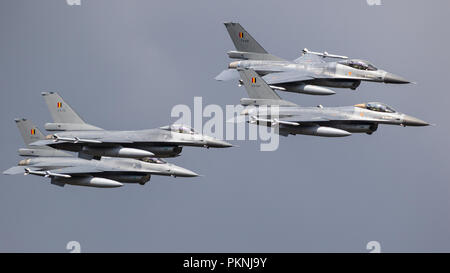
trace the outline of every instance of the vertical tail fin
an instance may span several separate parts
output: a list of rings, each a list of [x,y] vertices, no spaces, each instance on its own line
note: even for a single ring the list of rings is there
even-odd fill
[[[47,105],[51,115],[54,123],[46,123],[44,128],[48,131],[79,131],[102,130],[101,128],[85,123],[83,119],[75,112],[67,102],[65,102],[59,94],[55,92],[43,92],[42,95]]]
[[[42,156],[67,157],[71,156],[70,154],[53,148],[48,146],[32,146],[29,144],[41,140],[45,140],[45,137],[40,131],[34,124],[31,120],[23,119],[15,119],[16,124],[27,148],[20,148],[18,151],[19,155],[24,156]]]
[[[261,99],[282,100],[277,93],[269,87],[267,83],[253,70],[249,69],[239,70],[240,77],[248,94],[250,98],[255,99]]]
[[[24,118],[20,119],[15,119],[16,124],[21,134],[25,144],[30,148],[29,144],[36,141],[45,139],[45,137],[40,131],[34,124],[33,122]]]
[[[241,104],[247,105],[251,104],[256,105],[274,105],[293,106],[297,105],[288,101],[282,100],[278,94],[253,70],[249,69],[238,69],[239,73],[244,86],[248,94],[250,99],[241,99]]]
[[[227,53],[230,58],[238,59],[253,60],[263,60],[282,61],[286,60],[270,54],[248,33],[239,23],[229,22],[224,23],[227,30],[231,39],[234,44],[237,51],[231,51]]]
[[[66,103],[58,93],[54,92],[43,92],[42,94],[50,112],[51,116],[55,123],[68,123],[83,124],[85,123],[81,117],[72,109],[70,105]]]
[[[239,23],[229,22],[224,23],[229,35],[235,46],[237,51],[248,52],[258,53],[265,54],[269,54]]]

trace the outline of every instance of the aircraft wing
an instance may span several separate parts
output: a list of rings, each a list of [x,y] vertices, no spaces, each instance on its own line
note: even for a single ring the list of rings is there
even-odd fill
[[[33,146],[44,146],[52,144],[55,144],[55,141],[54,140],[46,139],[44,140],[40,140],[33,142],[28,145]],[[64,143],[62,140],[60,143]]]
[[[215,80],[220,81],[238,80],[240,77],[238,70],[234,69],[226,69],[228,70],[223,70],[220,74],[215,77]],[[253,66],[252,69],[258,71],[262,73],[266,72],[268,73],[281,72],[285,71],[282,67],[273,65],[269,65],[267,64],[263,66]]]
[[[297,115],[290,117],[286,117],[274,118],[273,116],[269,117],[265,117],[260,115],[261,116],[251,116],[250,119],[250,123],[254,123],[253,121],[269,122],[287,125],[297,126],[303,124],[301,123],[306,123],[327,122],[333,120],[339,120],[335,118],[331,119],[330,118],[332,117],[305,115]]]
[[[306,54],[308,53],[304,54],[298,58],[293,61],[296,63],[325,63],[325,61],[323,57],[315,55],[316,54]]]
[[[63,143],[84,144],[89,144],[93,145],[100,144],[113,144],[130,143],[134,143],[134,141],[124,138],[107,137],[105,138],[101,138],[93,140],[94,139],[85,139],[67,138],[55,140],[51,139],[41,140],[30,143],[30,146],[43,146],[59,144]]]
[[[121,165],[115,166],[106,166],[102,165],[94,166],[80,166],[66,167],[64,168],[51,170],[52,173],[63,174],[61,175],[67,174],[71,175],[84,174],[90,174],[108,172],[127,172],[144,173],[148,173],[148,170],[141,168],[140,163],[136,163],[136,165],[126,166]]]
[[[39,140],[31,143],[28,145],[33,146],[44,146],[57,144],[66,143],[73,143],[78,144],[76,143],[85,144],[100,144],[103,142],[98,140],[80,139],[72,139],[66,138],[64,139],[60,139],[56,140],[52,139]]]
[[[124,137],[106,137],[98,139],[101,143],[107,144],[116,143],[131,143],[138,142]]]
[[[309,71],[301,71],[292,70],[288,71],[278,72],[268,74],[262,77],[266,83],[270,85],[290,83],[296,82],[300,82],[315,79],[335,79],[356,80],[363,80],[367,79],[363,77],[348,76],[344,76],[328,75],[320,73],[316,73]]]
[[[28,166],[14,166],[3,172],[3,174],[7,175],[24,174],[26,173],[45,176],[47,172],[49,176],[67,175],[74,174],[93,173],[97,173],[104,172],[105,170],[93,167],[87,166],[66,167],[58,169],[54,169],[46,171],[41,168],[32,167]]]
[[[73,166],[71,167],[66,167],[58,169],[54,169],[50,171],[53,173],[60,174],[83,174],[98,173],[105,172],[103,171],[105,170],[90,166]]]
[[[305,73],[298,71],[287,71],[285,72],[272,73],[262,77],[267,84],[276,84],[293,82],[297,82],[302,81],[311,80],[315,78],[309,73]]]
[[[103,166],[99,167],[93,166],[78,166],[64,167],[59,169],[45,170],[41,168],[32,167],[28,166],[14,166],[4,171],[3,174],[7,175],[26,174],[30,174],[42,176],[55,177],[66,177],[70,178],[70,175],[74,175],[89,174],[99,173],[111,171],[115,171],[119,172],[121,171],[125,172],[129,171],[136,172],[146,172],[143,170],[137,169],[130,166],[129,168],[119,167],[107,167]]]
[[[368,119],[365,117],[363,118],[339,114],[327,113],[316,114],[310,113],[300,113],[289,116],[286,116],[278,118],[276,123],[288,125],[296,125],[295,122],[299,125],[307,123],[318,123],[334,121],[341,121],[356,122],[360,121],[367,122],[376,122],[381,120],[375,119]],[[264,116],[260,116],[257,118],[255,117],[256,120],[260,119],[262,121],[266,121]]]

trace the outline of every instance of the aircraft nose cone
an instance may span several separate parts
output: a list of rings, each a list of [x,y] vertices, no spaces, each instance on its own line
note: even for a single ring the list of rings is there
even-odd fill
[[[226,148],[233,147],[233,145],[225,141],[217,139],[208,139],[207,141],[207,145],[208,147],[217,148]]]
[[[403,118],[403,123],[401,123],[405,126],[427,126],[430,124],[426,122],[417,118],[411,116],[405,115]]]
[[[411,82],[407,80],[402,77],[399,76],[391,73],[386,73],[386,75],[384,77],[384,83],[399,84],[406,84]]]
[[[194,177],[199,176],[198,174],[194,172],[184,168],[176,166],[173,166],[171,170],[171,174],[174,176],[185,177]]]

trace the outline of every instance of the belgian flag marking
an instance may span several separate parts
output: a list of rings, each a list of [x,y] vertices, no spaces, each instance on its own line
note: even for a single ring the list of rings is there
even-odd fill
[[[57,108],[61,108],[62,107],[62,103],[61,102],[57,102]]]
[[[36,129],[31,129],[30,131],[31,135],[35,135],[36,131]]]
[[[256,78],[254,77],[252,77],[251,80],[252,83],[256,83]]]
[[[244,36],[243,32],[239,32],[239,38],[242,38],[240,39],[244,38]]]

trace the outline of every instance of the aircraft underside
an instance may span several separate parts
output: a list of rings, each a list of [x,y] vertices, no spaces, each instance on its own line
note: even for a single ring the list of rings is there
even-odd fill
[[[308,125],[292,126],[280,125],[279,134],[286,136],[290,134],[294,135],[298,134],[307,135],[319,136],[326,137],[339,137],[348,136],[354,133],[364,133],[371,134],[378,129],[378,124],[374,123],[364,123],[350,122],[346,123],[330,122],[323,123],[317,123]]]

